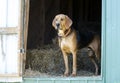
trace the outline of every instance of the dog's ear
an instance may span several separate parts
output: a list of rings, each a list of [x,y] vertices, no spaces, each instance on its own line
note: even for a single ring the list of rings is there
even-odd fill
[[[72,24],[72,20],[66,15],[66,29],[70,28]]]
[[[55,22],[56,18],[57,17],[55,17],[52,22],[52,26],[56,29],[57,29],[56,26]]]

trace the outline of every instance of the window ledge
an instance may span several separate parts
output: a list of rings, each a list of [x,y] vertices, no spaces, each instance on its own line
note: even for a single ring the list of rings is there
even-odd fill
[[[51,80],[102,80],[102,76],[86,76],[82,77],[84,76],[80,76],[78,77],[25,77],[22,79],[27,80],[39,80],[37,81],[41,80],[45,80],[43,81],[48,80],[46,81]]]

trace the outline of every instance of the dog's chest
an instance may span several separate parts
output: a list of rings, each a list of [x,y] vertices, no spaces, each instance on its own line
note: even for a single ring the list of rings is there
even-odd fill
[[[61,38],[60,45],[61,49],[66,52],[68,53],[72,52],[70,50],[70,45],[68,44],[71,44],[67,42],[71,42],[67,39],[63,38],[62,40]]]

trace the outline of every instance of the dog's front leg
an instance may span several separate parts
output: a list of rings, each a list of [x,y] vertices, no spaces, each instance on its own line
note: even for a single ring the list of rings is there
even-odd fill
[[[68,56],[66,52],[62,51],[64,60],[65,65],[65,69],[64,76],[68,76],[69,70],[68,60]]]
[[[76,76],[77,66],[76,68],[77,60],[76,52],[72,52],[73,56],[73,67],[72,76]]]

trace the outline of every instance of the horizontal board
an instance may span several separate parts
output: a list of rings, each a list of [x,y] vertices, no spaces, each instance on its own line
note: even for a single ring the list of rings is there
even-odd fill
[[[79,77],[72,77],[74,78],[69,77],[65,77],[63,78],[23,78],[23,82],[21,83],[37,83],[35,82],[40,83],[104,83],[102,79],[100,78],[102,77],[96,78],[92,77],[88,78],[90,77],[84,77],[86,78],[82,77],[77,78]]]
[[[14,34],[18,33],[18,28],[16,27],[12,27],[4,28],[6,27],[2,28],[4,27],[1,28],[0,26],[0,32],[1,36],[3,34]]]

